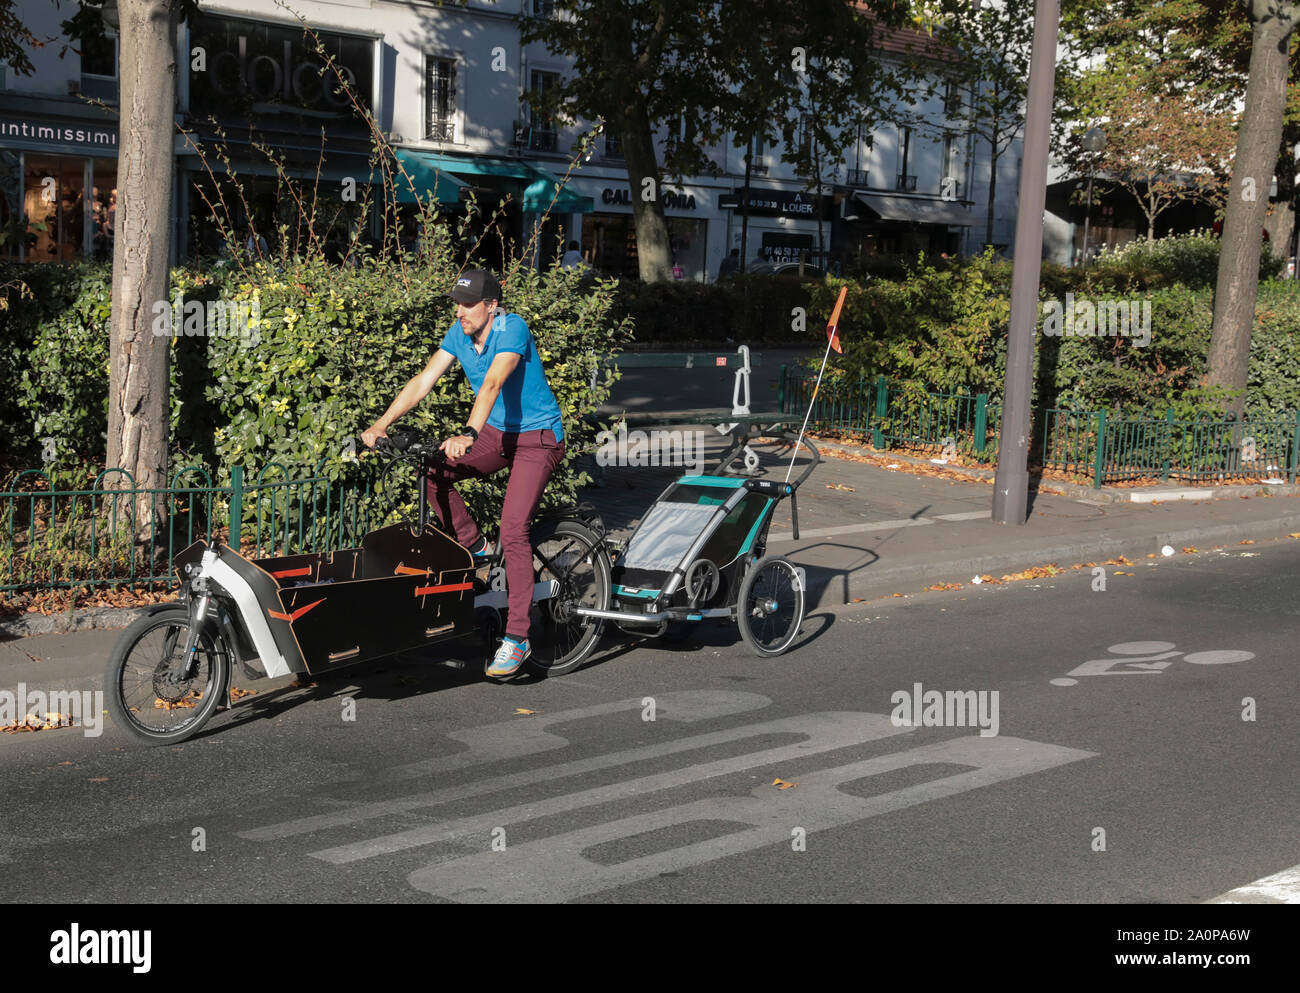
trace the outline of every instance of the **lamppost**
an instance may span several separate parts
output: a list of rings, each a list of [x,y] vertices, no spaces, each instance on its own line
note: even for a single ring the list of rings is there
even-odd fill
[[[1085,217],[1083,241],[1082,264],[1086,267],[1088,260],[1089,223],[1090,218],[1094,175],[1095,155],[1105,147],[1106,137],[1101,128],[1093,127],[1084,134],[1082,141],[1083,148],[1090,153],[1088,187],[1085,208]]]
[[[1018,213],[1015,233],[1005,391],[991,517],[997,523],[1023,525],[1028,517],[1028,483],[1027,460],[1031,434],[1031,404],[1034,343],[1037,324],[1043,226],[1059,14],[1059,0],[1035,0],[1034,26],[1027,97],[1023,160],[1020,183]]]

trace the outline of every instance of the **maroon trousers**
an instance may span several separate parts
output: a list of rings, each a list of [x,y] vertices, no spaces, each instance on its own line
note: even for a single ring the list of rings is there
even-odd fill
[[[453,484],[461,479],[485,477],[506,467],[510,468],[500,526],[500,546],[503,553],[508,594],[508,605],[505,634],[519,641],[528,637],[534,581],[530,525],[547,482],[564,455],[565,445],[548,429],[505,434],[486,424],[471,448],[462,458],[436,464],[427,485],[428,500],[442,522],[450,527],[456,540],[469,548],[478,541],[481,533]]]

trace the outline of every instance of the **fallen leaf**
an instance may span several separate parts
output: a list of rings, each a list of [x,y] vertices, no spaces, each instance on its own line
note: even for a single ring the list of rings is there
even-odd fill
[[[1243,540],[1238,543],[1244,545],[1254,545],[1256,541],[1247,539],[1248,540]]]
[[[517,715],[531,716],[536,714],[537,712],[529,709],[521,708],[516,708],[514,712]]]
[[[793,788],[796,788],[798,784],[793,782],[788,782],[776,777],[773,782],[772,785],[777,787],[782,790]]]
[[[237,701],[245,697],[258,694],[258,690],[250,690],[237,687],[231,687],[230,692],[230,696],[232,700]]]
[[[1191,554],[1197,553],[1197,548],[1193,546],[1187,546],[1182,549],[1184,553]]]
[[[108,781],[108,777],[96,777],[98,778],[93,778],[88,781],[92,782],[104,782]]]
[[[1300,539],[1300,531],[1295,533],[1291,533],[1287,535],[1287,537]]]
[[[856,492],[855,488],[842,484],[826,484],[826,488],[842,491],[852,492]]]

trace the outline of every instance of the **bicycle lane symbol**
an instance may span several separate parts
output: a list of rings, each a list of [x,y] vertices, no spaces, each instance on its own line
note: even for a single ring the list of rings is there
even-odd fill
[[[1173,643],[1158,641],[1121,642],[1108,647],[1106,651],[1122,657],[1089,660],[1076,667],[1064,676],[1050,679],[1052,686],[1076,686],[1079,680],[1073,677],[1138,675],[1158,675],[1171,665],[1176,657],[1181,656],[1183,661],[1193,664],[1206,665],[1228,664],[1247,661],[1256,657],[1253,653],[1240,650],[1218,650],[1195,652],[1186,654],[1176,650]]]

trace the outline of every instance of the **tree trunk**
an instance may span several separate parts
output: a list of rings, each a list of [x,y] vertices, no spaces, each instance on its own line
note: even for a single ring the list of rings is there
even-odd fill
[[[172,215],[173,140],[176,84],[175,43],[179,14],[178,0],[119,0],[120,34],[120,104],[118,178],[119,195],[113,266],[107,466],[128,471],[137,490],[165,488],[169,428],[168,365],[171,337],[154,334],[155,304],[168,302],[170,234]],[[134,525],[137,539],[147,539],[165,513],[166,501],[156,496],[141,495],[134,503]],[[106,478],[110,488],[129,488],[131,482],[116,472]]]
[[[1285,260],[1290,254],[1290,248],[1295,228],[1296,185],[1295,180],[1295,155],[1297,144],[1300,144],[1300,122],[1285,124],[1275,172],[1278,182],[1278,195],[1272,206],[1272,212],[1266,220],[1264,228],[1269,232],[1271,252]]]
[[[1251,0],[1252,42],[1248,85],[1240,125],[1221,242],[1211,341],[1207,357],[1206,385],[1223,387],[1239,392],[1226,409],[1239,418],[1245,405],[1250,343],[1256,305],[1262,233],[1270,186],[1281,140],[1288,71],[1288,41],[1294,26],[1295,4],[1266,0]]]
[[[621,137],[628,173],[637,241],[639,276],[646,283],[668,281],[673,278],[670,246],[663,206],[662,185],[649,119],[644,102],[640,100],[624,115]]]

